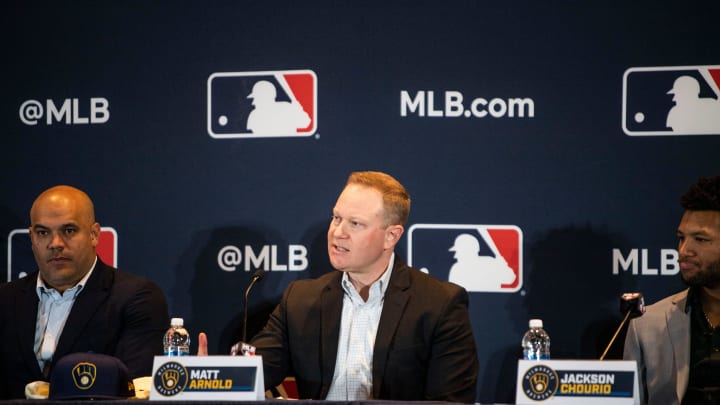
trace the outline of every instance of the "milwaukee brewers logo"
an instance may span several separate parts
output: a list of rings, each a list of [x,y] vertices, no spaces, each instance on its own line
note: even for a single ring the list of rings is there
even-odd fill
[[[174,362],[170,362],[162,365],[156,372],[153,381],[156,391],[164,396],[173,396],[185,390],[188,380],[188,374],[186,369],[181,364]]]
[[[97,369],[95,364],[86,362],[79,362],[72,370],[72,378],[76,387],[82,390],[86,390],[92,387],[95,382],[97,373]]]
[[[558,386],[558,377],[555,371],[546,366],[538,365],[527,370],[522,380],[522,387],[523,391],[527,397],[533,400],[540,401],[550,398],[556,393]]]

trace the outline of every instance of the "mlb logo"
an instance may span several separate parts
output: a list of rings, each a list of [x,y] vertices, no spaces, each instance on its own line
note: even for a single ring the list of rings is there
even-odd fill
[[[207,86],[207,96],[208,116],[207,127],[209,135],[214,138],[306,137],[313,135],[317,127],[317,76],[312,70],[287,70],[283,71],[238,72],[221,72],[210,75]]]
[[[469,225],[447,224],[416,224],[410,227],[408,234],[408,264],[440,279],[444,279],[462,286],[469,292],[515,292],[521,289],[523,281],[522,262],[522,232],[519,227],[511,225]]]
[[[32,246],[29,234],[29,229],[13,229],[8,236],[8,250],[7,277],[5,281],[12,281],[23,277],[37,270],[38,268],[32,252]],[[117,234],[113,227],[101,227],[101,231],[97,247],[97,251],[98,255],[103,262],[117,268]]]
[[[655,135],[687,135],[720,134],[720,66],[680,66],[678,67],[637,67],[628,69],[623,76],[622,126],[625,133],[632,136]]]

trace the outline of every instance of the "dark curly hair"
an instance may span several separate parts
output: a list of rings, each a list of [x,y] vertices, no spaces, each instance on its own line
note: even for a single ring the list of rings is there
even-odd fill
[[[701,177],[682,195],[680,200],[682,207],[688,210],[693,210],[702,211],[707,210],[720,211],[720,176],[711,176],[709,177]]]

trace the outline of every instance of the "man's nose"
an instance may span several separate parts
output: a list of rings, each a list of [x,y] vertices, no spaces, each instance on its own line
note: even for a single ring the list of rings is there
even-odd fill
[[[345,221],[341,221],[337,223],[333,223],[331,226],[331,234],[336,237],[341,237],[345,235],[346,233],[344,227]]]
[[[53,249],[62,248],[64,244],[64,242],[61,237],[59,233],[54,233],[51,238],[48,247],[49,249]]]
[[[678,242],[678,253],[682,255],[687,255],[692,254],[693,251],[692,251],[689,239],[685,239]]]

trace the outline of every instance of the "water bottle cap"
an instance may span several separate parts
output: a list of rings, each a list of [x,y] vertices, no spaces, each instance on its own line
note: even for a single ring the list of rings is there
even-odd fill
[[[181,327],[184,325],[184,321],[183,318],[172,318],[171,321],[171,326],[174,327]]]
[[[532,328],[542,328],[543,326],[543,321],[540,319],[531,319],[529,322],[529,327]]]

